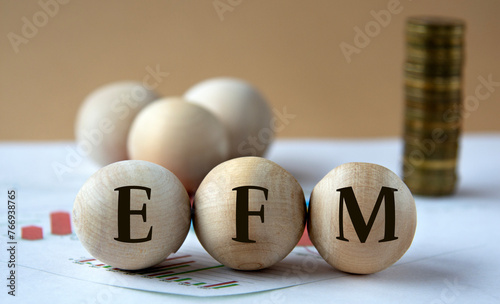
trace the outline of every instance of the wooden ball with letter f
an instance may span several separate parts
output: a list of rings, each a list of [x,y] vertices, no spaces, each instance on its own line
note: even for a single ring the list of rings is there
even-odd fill
[[[304,194],[299,184],[291,174],[273,162],[259,157],[242,157],[227,161],[214,168],[205,178],[196,192],[194,200],[194,227],[200,242],[210,255],[223,264],[234,269],[245,270],[254,270],[266,268],[280,261],[290,253],[298,242],[304,231],[306,218],[306,208]]]

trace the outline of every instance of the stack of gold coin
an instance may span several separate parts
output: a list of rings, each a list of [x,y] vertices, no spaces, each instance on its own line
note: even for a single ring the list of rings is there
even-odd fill
[[[403,179],[413,193],[421,195],[447,195],[453,193],[457,179],[456,171],[459,141],[461,131],[462,83],[462,68],[464,60],[464,37],[465,25],[463,21],[451,18],[433,17],[408,17],[406,28],[407,57],[404,68],[405,74],[405,105],[404,152]]]

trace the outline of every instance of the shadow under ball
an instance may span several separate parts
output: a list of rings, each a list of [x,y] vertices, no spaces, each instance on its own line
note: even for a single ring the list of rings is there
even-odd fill
[[[146,268],[160,263],[168,256],[178,250],[184,241],[190,228],[191,218],[191,211],[189,197],[182,184],[173,173],[158,165],[144,161],[130,160],[114,163],[103,168],[90,177],[82,187],[77,195],[74,203],[72,220],[78,237],[82,244],[93,257],[114,267],[131,270]],[[127,208],[126,199],[128,194],[130,204]],[[127,191],[122,187],[135,187]],[[150,189],[148,194],[146,188]]]
[[[213,169],[203,180],[194,197],[194,228],[199,241],[212,257],[226,266],[240,270],[256,270],[269,267],[285,258],[297,244],[304,231],[306,216],[306,207],[303,191],[299,184],[292,175],[275,163],[260,157],[241,157],[224,162]]]
[[[416,227],[416,209],[414,200],[409,189],[396,174],[384,167],[368,163],[346,163],[329,172],[314,188],[310,198],[308,228],[310,239],[322,257],[332,266],[341,271],[359,274],[368,274],[380,271],[388,267],[401,258],[410,246],[414,236]]]

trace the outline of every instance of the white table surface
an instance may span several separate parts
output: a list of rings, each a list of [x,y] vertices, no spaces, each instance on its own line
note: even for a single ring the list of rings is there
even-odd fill
[[[313,300],[331,303],[500,303],[500,187],[500,133],[486,134],[466,134],[461,141],[459,168],[460,180],[456,194],[452,196],[433,198],[416,196],[418,223],[415,237],[412,245],[402,259],[388,269],[372,275],[348,275],[328,280],[271,291],[234,296],[203,298],[148,292],[116,287],[64,277],[35,269],[19,267],[16,298],[8,296],[6,287],[7,265],[0,262],[0,303],[142,303],[185,303],[189,302],[246,303],[307,303]],[[73,142],[2,142],[0,148],[0,225],[5,230],[6,190],[14,186],[19,194],[18,213],[21,220],[23,213],[56,209],[71,210],[74,198],[82,184],[98,168],[89,161],[67,158],[76,149]],[[370,162],[382,165],[400,174],[402,147],[402,140],[395,138],[362,140],[277,140],[266,157],[281,165],[297,178],[307,195],[321,178],[333,168],[343,163],[354,161]],[[0,260],[6,260],[6,230],[0,232],[2,237],[0,247]],[[56,163],[66,165],[69,171],[58,177],[53,168]]]

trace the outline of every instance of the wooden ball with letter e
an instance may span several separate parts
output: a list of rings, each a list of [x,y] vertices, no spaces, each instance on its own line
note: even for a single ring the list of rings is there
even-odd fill
[[[226,266],[241,270],[255,270],[269,267],[285,258],[297,244],[304,231],[306,218],[306,207],[303,191],[299,184],[292,175],[275,163],[260,157],[241,157],[224,162],[213,169],[202,182],[194,197],[194,228],[199,241],[212,257]]]
[[[191,209],[188,195],[182,184],[173,173],[158,165],[145,161],[132,160],[114,163],[99,170],[82,186],[75,200],[73,210],[73,221],[77,235],[84,247],[97,259],[115,267],[132,270],[150,267],[162,261],[169,255],[177,251],[184,241],[188,233],[191,221]]]
[[[322,257],[332,266],[344,272],[363,274],[375,273],[388,267],[401,258],[410,246],[414,236],[416,227],[416,209],[414,200],[409,189],[397,175],[388,169],[378,165],[366,163],[346,163],[329,172],[314,188],[310,199],[308,228],[310,239]]]

